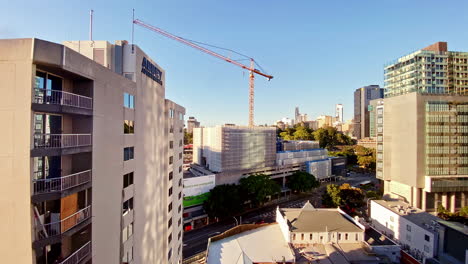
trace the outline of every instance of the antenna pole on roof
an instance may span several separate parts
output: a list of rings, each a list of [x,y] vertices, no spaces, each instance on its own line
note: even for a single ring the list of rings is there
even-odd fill
[[[131,42],[132,48],[132,55],[134,52],[134,24],[135,18],[134,13],[135,15],[135,9],[132,9],[132,38]]]
[[[90,13],[90,18],[89,33],[89,38],[92,42],[93,38],[92,36],[93,30],[93,12],[94,12],[91,8]]]

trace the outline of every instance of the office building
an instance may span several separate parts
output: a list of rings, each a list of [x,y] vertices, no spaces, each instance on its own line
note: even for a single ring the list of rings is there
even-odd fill
[[[376,99],[370,101],[368,106],[369,116],[369,137],[374,139],[377,138],[378,133],[381,133],[383,129],[383,108],[384,100],[382,99]]]
[[[369,102],[372,100],[384,97],[384,90],[378,85],[369,85],[355,90],[354,95],[354,138],[359,139],[369,137],[369,118],[370,120],[368,109]]]
[[[294,124],[298,124],[308,121],[308,117],[307,114],[301,114],[299,111],[299,107],[296,107],[295,110],[295,115]]]
[[[194,139],[193,154],[194,162],[205,167],[214,172],[238,171],[248,169],[253,169],[271,166],[275,165],[276,153],[276,127],[250,127],[228,126],[218,126],[207,128],[194,128]]]
[[[320,128],[331,127],[333,123],[333,119],[332,116],[324,115],[320,115],[322,116],[317,117],[316,122],[317,120],[317,127]]]
[[[413,206],[426,211],[434,212],[440,204],[452,212],[468,204],[468,128],[466,124],[468,120],[468,96],[464,95],[465,88],[468,89],[468,80],[464,80],[468,73],[468,52],[448,52],[446,43],[437,43],[428,47],[401,58],[385,67],[385,73],[386,95],[384,108],[383,145],[377,148],[378,152],[377,165],[377,178],[384,180],[384,192],[393,197],[402,198]],[[402,82],[403,73],[412,71],[409,77]],[[379,148],[383,149],[383,159],[379,159]]]
[[[7,186],[0,196],[7,221],[0,230],[4,238],[0,251],[4,263],[174,263],[181,261],[181,238],[177,237],[181,219],[176,207],[182,198],[177,196],[178,187],[170,195],[172,184],[170,179],[171,155],[169,138],[182,139],[183,108],[165,99],[165,71],[137,46],[128,45],[126,41],[117,41],[114,45],[104,41],[71,41],[61,45],[37,39],[0,40],[0,77],[5,101],[0,107],[5,126],[1,133],[0,172]],[[182,177],[178,174],[174,174],[172,182]],[[168,127],[172,122],[174,126],[172,133]]]
[[[441,220],[439,219],[437,229],[439,237],[438,254],[438,259],[439,263],[444,264],[466,264],[468,261],[468,251],[466,245],[468,245],[468,227],[460,223]]]
[[[189,117],[187,121],[187,132],[189,133],[193,133],[193,128],[197,128],[200,127],[200,121],[199,123],[195,117]]]
[[[341,104],[336,104],[335,109],[335,114],[336,120],[338,123],[342,123],[344,122],[343,115],[343,105]]]

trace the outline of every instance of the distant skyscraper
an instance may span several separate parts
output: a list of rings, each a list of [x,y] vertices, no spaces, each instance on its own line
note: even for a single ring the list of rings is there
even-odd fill
[[[358,139],[369,137],[369,114],[368,109],[369,101],[380,98],[383,98],[384,94],[384,89],[379,87],[379,85],[371,85],[356,89],[354,93],[354,122],[355,120],[354,129],[354,136]]]
[[[383,111],[383,144],[380,146],[381,136],[377,133],[377,178],[384,180],[384,190],[386,195],[404,199],[413,206],[435,213],[440,204],[453,213],[468,204],[468,91],[468,52],[447,52],[447,42],[439,42],[400,58],[385,67],[385,84],[386,92]]]
[[[338,119],[336,119],[339,123],[343,123],[343,105],[341,104],[337,104],[336,107],[336,112],[335,117]]]
[[[299,107],[296,107],[295,110],[295,116],[294,121],[296,124],[300,122],[300,120],[299,122],[300,116]]]

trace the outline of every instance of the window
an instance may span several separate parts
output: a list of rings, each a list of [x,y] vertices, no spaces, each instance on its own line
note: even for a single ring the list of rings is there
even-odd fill
[[[173,178],[173,174],[172,170],[169,174],[169,180],[172,180]]]
[[[430,250],[429,246],[425,245],[424,246],[424,251],[427,253],[431,252],[430,251]]]
[[[314,239],[313,238],[313,234],[310,234],[310,240]]]
[[[179,154],[179,160],[182,159],[183,155],[181,151]]]
[[[173,149],[173,141],[170,141],[169,144],[169,148],[172,149]]]
[[[134,109],[134,95],[128,94],[129,93],[124,93],[124,107],[132,109]]]
[[[430,237],[428,235],[424,235],[424,237],[425,241],[430,242]]]
[[[173,192],[172,186],[171,188],[170,186],[168,193],[169,196],[171,196]]]
[[[182,208],[181,209],[181,205],[179,205],[178,210],[179,214],[180,213]]]
[[[182,179],[179,179],[179,187],[182,186]]]
[[[394,222],[394,216],[390,216],[390,221],[393,222]]]
[[[124,263],[128,263],[132,261],[133,259],[133,247],[131,247],[130,250],[124,253],[122,258],[122,262]]]
[[[123,215],[125,215],[132,210],[133,210],[133,197],[123,203]]]
[[[183,128],[181,127],[180,126],[179,132],[182,133],[183,132]]]
[[[341,240],[341,233],[339,233],[338,236],[338,240]]]
[[[133,172],[130,173],[126,174],[125,174],[123,178],[123,188],[125,188],[133,184]]]
[[[122,230],[122,243],[126,242],[128,239],[129,238],[133,235],[133,222],[131,223]]]
[[[168,227],[169,229],[172,225],[172,218],[170,218],[168,222]]]
[[[171,248],[168,253],[168,260],[170,260],[172,256],[172,248]],[[170,235],[171,240],[172,238],[172,236]]]
[[[124,148],[124,161],[130,160],[134,158],[134,147],[128,147]]]
[[[408,232],[411,232],[411,226],[410,225],[406,225],[406,228]]]
[[[168,206],[168,212],[171,212],[172,210],[172,201]]]
[[[180,140],[179,143],[179,147],[182,146],[182,140]]]
[[[181,218],[179,218],[178,222],[178,226],[182,225],[181,224]]]
[[[304,240],[304,234],[301,234],[301,240]]]
[[[181,113],[179,113],[179,119],[182,120],[184,119],[184,115]]]
[[[169,130],[169,133],[173,133],[174,129],[173,131],[173,127],[172,124]]]
[[[179,173],[182,172],[182,166],[179,166]]]
[[[406,240],[410,242],[411,242],[411,234],[406,234]]]
[[[181,231],[179,231],[178,236],[178,240],[180,240],[181,236]]]
[[[134,134],[134,121],[128,120],[124,120],[124,134]]]
[[[172,235],[171,233],[168,237],[168,243],[171,243],[172,239]]]
[[[180,200],[182,196],[182,192],[179,192],[178,197],[179,201]]]
[[[173,109],[169,109],[169,117],[172,118],[174,117],[174,110]]]
[[[295,240],[296,238],[296,234],[293,234],[293,238],[291,239]]]
[[[169,164],[173,164],[173,156],[170,156],[169,159]]]
[[[345,240],[348,240],[348,233],[345,233]]]

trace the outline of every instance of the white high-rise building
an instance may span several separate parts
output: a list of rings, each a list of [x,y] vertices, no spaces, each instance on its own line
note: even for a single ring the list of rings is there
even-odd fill
[[[340,123],[343,123],[343,105],[341,104],[336,104],[336,111],[335,118],[336,116],[336,121]]]

